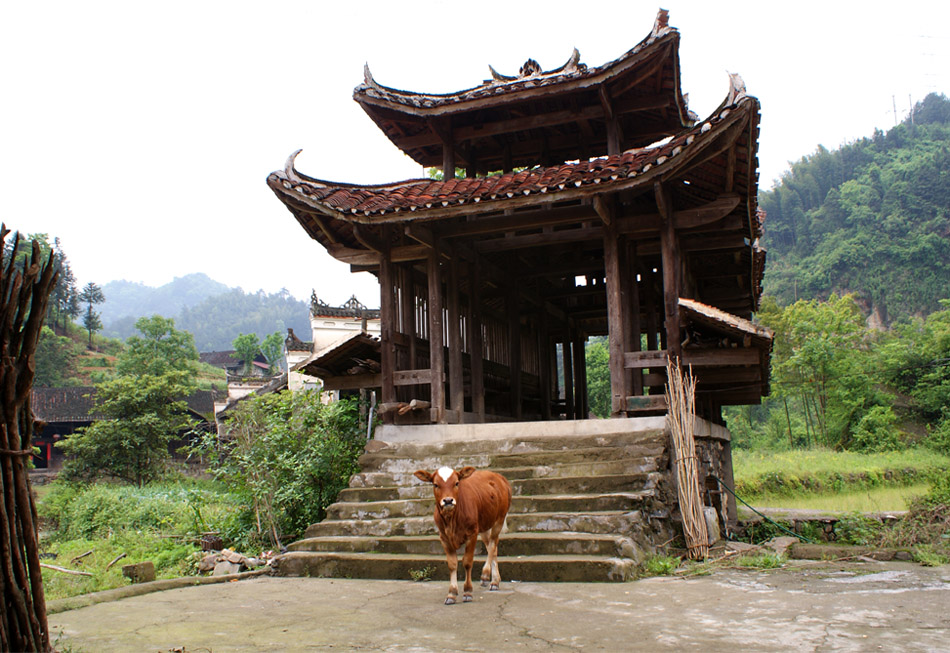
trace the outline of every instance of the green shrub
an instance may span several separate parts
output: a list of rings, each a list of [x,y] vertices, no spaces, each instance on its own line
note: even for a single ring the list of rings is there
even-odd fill
[[[860,545],[869,545],[877,542],[881,535],[882,525],[880,521],[858,513],[850,513],[840,519],[835,525],[836,540],[841,544]]]
[[[319,392],[285,392],[250,398],[241,402],[227,423],[227,433],[218,438],[211,434],[192,451],[210,458],[212,470],[241,501],[244,507],[241,515],[234,516],[226,528],[233,539],[244,546],[279,545],[298,536],[311,524],[323,519],[329,506],[358,469],[357,459],[366,444],[359,421],[358,403],[354,400],[343,400],[326,405],[321,402]]]
[[[680,565],[681,561],[680,557],[659,555],[653,555],[645,559],[642,564],[644,575],[649,576],[668,576],[673,574]]]
[[[772,569],[782,567],[786,561],[785,557],[780,556],[773,552],[763,552],[752,555],[747,555],[739,557],[735,562],[736,566],[759,569]]]
[[[896,451],[903,448],[896,425],[897,417],[892,408],[878,405],[872,407],[864,415],[853,430],[849,449],[867,452]]]
[[[950,455],[950,416],[937,424],[936,428],[932,431],[926,441],[926,445],[932,449],[944,455]]]

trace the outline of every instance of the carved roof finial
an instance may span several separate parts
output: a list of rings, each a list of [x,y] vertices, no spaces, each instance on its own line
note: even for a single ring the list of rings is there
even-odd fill
[[[651,36],[658,36],[664,31],[669,28],[669,11],[661,8],[657,14]]]
[[[523,78],[538,74],[542,72],[539,63],[533,59],[529,58],[521,67],[519,71],[519,77]]]

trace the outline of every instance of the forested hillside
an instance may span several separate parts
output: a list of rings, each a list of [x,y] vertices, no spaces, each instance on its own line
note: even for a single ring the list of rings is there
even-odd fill
[[[910,316],[924,316],[939,309],[939,299],[950,297],[950,99],[933,93],[917,105],[909,118],[886,133],[879,132],[831,152],[822,147],[795,164],[774,189],[761,195],[760,204],[767,212],[765,244],[769,251],[765,283],[765,292],[785,306],[799,299],[827,298],[832,294],[854,293],[862,309],[872,316],[871,322],[883,326]]]

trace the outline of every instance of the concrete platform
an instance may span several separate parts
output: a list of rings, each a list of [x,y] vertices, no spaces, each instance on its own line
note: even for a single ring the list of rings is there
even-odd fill
[[[88,651],[297,651],[320,650],[414,651],[543,651],[552,650],[661,651],[862,651],[869,650],[942,651],[950,648],[950,567],[926,568],[908,563],[827,563],[801,562],[788,569],[767,572],[730,570],[691,579],[658,578],[618,584],[540,583],[504,583],[500,592],[488,592],[477,587],[473,603],[442,606],[447,583],[262,577],[235,582],[175,589],[51,615],[51,631],[64,633],[57,648]]]

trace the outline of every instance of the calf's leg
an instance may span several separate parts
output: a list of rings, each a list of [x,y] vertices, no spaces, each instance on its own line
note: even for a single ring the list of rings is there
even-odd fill
[[[472,601],[472,595],[473,587],[471,575],[474,559],[474,552],[477,541],[477,534],[473,534],[467,542],[463,557],[463,564],[465,572],[465,582],[463,588],[463,602],[468,602]]]
[[[488,559],[486,563],[486,567],[490,567],[490,591],[495,591],[499,589],[501,580],[497,557],[500,538],[500,534],[505,524],[505,519],[503,518],[493,526],[489,537],[490,543],[487,547]],[[483,580],[484,578],[484,570],[483,572]]]
[[[481,539],[485,547],[486,555],[486,561],[483,567],[480,578],[482,587],[488,587],[491,579],[491,548],[490,531],[486,530],[480,534]]]
[[[445,605],[455,605],[458,594],[458,585],[457,574],[458,560],[456,551],[443,541],[442,543],[446,556],[447,564],[449,572],[449,591],[445,600]]]

